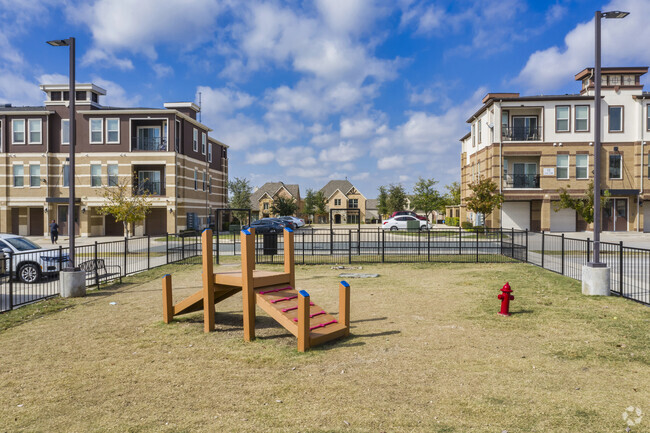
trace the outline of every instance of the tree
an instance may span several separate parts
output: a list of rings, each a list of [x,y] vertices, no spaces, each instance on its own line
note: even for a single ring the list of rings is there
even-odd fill
[[[123,223],[125,237],[128,237],[128,224],[132,223],[136,223],[143,220],[149,212],[151,207],[150,193],[145,189],[137,189],[131,186],[129,179],[125,179],[112,186],[107,186],[103,188],[102,197],[106,200],[106,204],[99,208],[98,213],[105,215],[112,215],[116,221]]]
[[[307,189],[307,190],[304,202],[304,213],[309,217],[313,216],[316,211],[316,208],[315,193],[313,189]]]
[[[287,198],[279,196],[274,199],[271,209],[271,212],[277,215],[282,216],[290,216],[294,214],[297,210],[298,206],[294,198]]]
[[[377,201],[378,201],[378,213],[382,219],[389,214],[388,207],[388,194],[386,186],[379,186],[379,193]]]
[[[425,216],[429,219],[429,215],[435,210],[439,210],[442,206],[444,209],[445,201],[438,191],[433,186],[438,183],[435,179],[425,179],[420,176],[414,187],[413,196],[411,204],[413,208],[425,212]]]
[[[318,191],[315,195],[315,197],[316,215],[318,216],[322,216],[327,214],[327,199],[322,191]]]
[[[459,182],[455,181],[448,185],[444,186],[448,191],[445,196],[447,203],[445,204],[450,205],[459,205],[461,202],[461,188]]]
[[[249,182],[246,178],[233,178],[235,179],[228,184],[228,189],[230,192],[230,207],[236,209],[251,209],[251,199],[252,189]],[[242,211],[233,212],[235,218],[241,223],[242,225],[248,215],[248,212]]]
[[[405,190],[403,186],[399,184],[390,184],[388,191],[388,198],[387,202],[388,208],[388,213],[392,213],[396,211],[405,210],[407,198]]]
[[[472,193],[466,202],[468,209],[474,212],[483,214],[485,218],[496,208],[500,208],[504,199],[502,194],[498,192],[498,187],[496,183],[489,178],[481,177],[477,182],[469,184],[469,187]]]
[[[554,204],[554,212],[567,208],[574,209],[576,212],[586,223],[591,224],[594,220],[594,184],[593,179],[589,184],[582,198],[575,198],[570,195],[568,191],[569,185],[565,188],[561,188],[558,190],[560,200]],[[611,195],[608,189],[606,190],[601,197],[601,207],[605,207],[607,204]]]

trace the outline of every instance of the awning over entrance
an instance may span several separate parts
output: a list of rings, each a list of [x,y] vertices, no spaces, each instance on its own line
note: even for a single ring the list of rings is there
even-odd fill
[[[69,203],[69,198],[63,197],[47,197],[46,199],[46,203],[63,204]],[[75,197],[75,203],[79,203],[81,202],[81,198],[77,197]]]
[[[639,195],[640,191],[637,189],[611,189],[607,190],[601,190],[601,196],[603,195],[605,191],[609,191],[610,195],[613,196],[635,196]]]

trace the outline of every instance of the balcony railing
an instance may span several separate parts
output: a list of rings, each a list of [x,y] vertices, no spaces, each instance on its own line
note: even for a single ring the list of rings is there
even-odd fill
[[[132,150],[149,151],[167,151],[167,140],[163,138],[158,137],[154,138],[148,138],[132,137]]]
[[[532,174],[508,174],[503,176],[504,186],[506,188],[539,188],[539,174],[530,175]]]
[[[137,195],[143,195],[147,194],[155,196],[160,196],[165,195],[165,189],[164,182],[160,181],[152,181],[146,180],[135,184],[134,189],[134,193]]]
[[[502,127],[502,137],[503,141],[539,141],[542,139],[541,128],[539,127]]]

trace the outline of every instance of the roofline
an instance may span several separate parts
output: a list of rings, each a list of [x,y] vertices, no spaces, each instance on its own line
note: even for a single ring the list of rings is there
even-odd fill
[[[126,109],[102,110],[82,110],[76,111],[80,114],[148,114],[152,113],[159,114],[174,114],[190,123],[203,128],[210,132],[214,130],[210,128],[187,115],[176,110],[164,109],[148,109],[144,110],[140,109],[132,109],[124,108]]]
[[[635,67],[601,67],[601,72],[610,73],[638,73],[642,75],[648,72],[649,67],[645,66],[637,66]],[[592,74],[594,69],[593,67],[588,67],[577,73],[574,77],[576,81],[580,81],[587,76]]]
[[[15,111],[0,111],[0,116],[13,115],[26,115],[24,114],[28,113],[31,115],[43,115],[45,116],[56,113],[53,111],[46,110],[40,111],[32,111],[26,110],[22,111],[19,110]],[[14,108],[18,108],[16,107],[11,107]]]
[[[463,141],[471,136],[471,131],[469,131],[466,135],[459,139],[459,141]]]
[[[489,99],[479,110],[466,120],[466,123],[470,123],[481,114],[495,102],[536,101],[568,100],[593,100],[594,96],[587,96],[576,94],[578,95],[548,95],[528,96],[513,98],[497,98]]]
[[[189,108],[195,111],[195,112],[199,112],[200,111],[200,107],[192,102],[168,102],[163,104],[164,107],[172,109],[177,108]]]
[[[95,92],[101,95],[106,95],[107,91],[104,89],[92,83],[75,83],[75,91],[80,90],[90,90]],[[42,84],[39,86],[41,90],[45,92],[50,91],[64,91],[69,90],[69,83],[65,84]]]

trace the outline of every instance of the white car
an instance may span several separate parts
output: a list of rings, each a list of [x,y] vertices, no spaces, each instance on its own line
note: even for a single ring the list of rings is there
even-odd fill
[[[41,248],[40,246],[21,236],[10,234],[0,234],[0,258],[5,257],[0,263],[0,271],[7,272],[9,265],[9,261],[11,261],[11,275],[26,283],[35,283],[41,280],[42,277],[57,274],[60,270],[68,265],[69,259],[69,254],[60,254],[59,250]]]
[[[410,215],[401,215],[394,217],[390,218],[383,222],[382,229],[394,231],[399,230],[406,230],[409,221],[415,221],[419,222],[419,229],[422,231],[428,230],[433,227],[428,221],[422,220]]]
[[[306,224],[305,223],[304,219],[299,218],[292,216],[281,216],[280,219],[291,220],[297,229],[298,228],[302,227]]]

